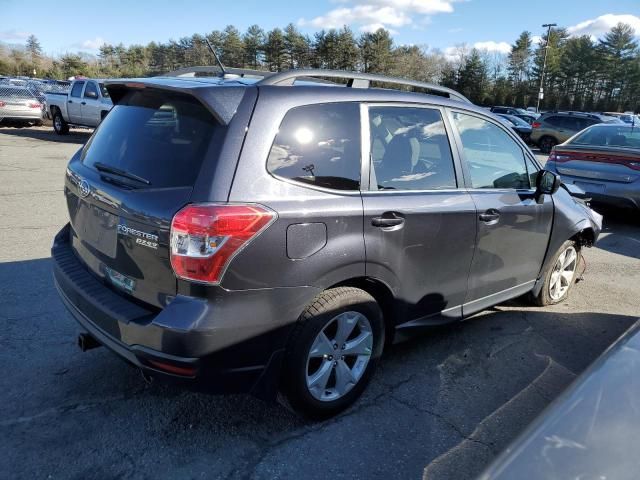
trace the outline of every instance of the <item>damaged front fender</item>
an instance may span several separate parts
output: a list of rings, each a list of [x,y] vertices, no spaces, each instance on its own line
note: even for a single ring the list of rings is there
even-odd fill
[[[601,231],[603,217],[588,206],[584,200],[571,195],[567,189],[561,188],[553,195],[554,209],[554,216],[551,234],[544,261],[532,292],[535,296],[539,294],[544,282],[544,274],[550,266],[555,254],[564,242],[570,239],[574,239],[581,246],[589,247],[595,244]]]

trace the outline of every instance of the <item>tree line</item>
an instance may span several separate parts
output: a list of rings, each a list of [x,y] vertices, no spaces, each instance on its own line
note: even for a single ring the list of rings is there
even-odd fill
[[[312,35],[302,34],[293,23],[282,29],[264,30],[258,25],[251,26],[242,34],[234,25],[206,34],[206,38],[217,52],[225,66],[275,71],[297,68],[321,68],[379,73],[439,84],[458,90],[476,104],[487,105],[534,106],[537,100],[545,52],[548,48],[541,109],[567,109],[591,111],[640,110],[640,49],[633,28],[620,23],[598,40],[587,36],[570,36],[565,28],[554,28],[536,43],[531,32],[522,32],[507,54],[491,53],[461,44],[445,52],[418,45],[396,45],[388,30],[382,29],[357,35],[348,27],[318,31]],[[69,53],[57,58],[46,57],[35,35],[29,37],[24,48],[0,46],[0,75],[31,75],[61,79],[76,75],[99,77],[141,77],[158,75],[184,67],[198,65],[215,65],[215,61],[207,46],[204,35],[194,35],[163,43],[153,42],[143,45],[103,44],[96,55]]]

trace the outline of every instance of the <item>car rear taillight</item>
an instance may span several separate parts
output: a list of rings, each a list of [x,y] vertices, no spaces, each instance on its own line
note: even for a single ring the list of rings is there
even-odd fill
[[[4,107],[6,104],[5,102],[0,101],[0,107]]]
[[[542,124],[539,122],[534,122],[536,121],[532,122],[532,125],[531,123],[532,128],[537,128],[541,127]]]
[[[235,255],[274,221],[277,214],[265,207],[253,204],[193,204],[185,207],[177,213],[172,220],[170,238],[170,247],[171,265],[177,277],[188,280],[210,284],[219,284],[228,265]]]
[[[572,159],[572,155],[567,155],[561,154],[553,150],[550,155],[547,161],[564,162],[568,161]]]
[[[41,108],[41,104],[39,103],[30,103],[29,106],[29,108],[36,108],[40,109]]]

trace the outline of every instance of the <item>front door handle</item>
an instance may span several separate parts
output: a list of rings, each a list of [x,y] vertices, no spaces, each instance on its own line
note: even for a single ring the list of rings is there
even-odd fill
[[[496,223],[498,222],[500,216],[500,212],[496,209],[489,209],[483,213],[482,212],[479,216],[480,221],[491,224]]]
[[[371,222],[372,226],[376,227],[385,228],[393,227],[403,225],[405,221],[403,217],[396,213],[392,212],[384,212],[381,217],[376,217],[372,218]]]
[[[74,102],[72,100],[68,100],[68,103],[71,104]]]
[[[86,103],[84,100],[82,103],[81,101],[81,105],[84,105],[82,106],[86,105]]]

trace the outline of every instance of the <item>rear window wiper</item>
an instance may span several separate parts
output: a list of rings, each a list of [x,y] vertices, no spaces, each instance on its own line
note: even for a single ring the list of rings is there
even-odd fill
[[[97,170],[102,172],[114,174],[129,179],[143,183],[147,185],[151,185],[150,181],[142,177],[136,175],[114,167],[99,162],[92,164]]]

